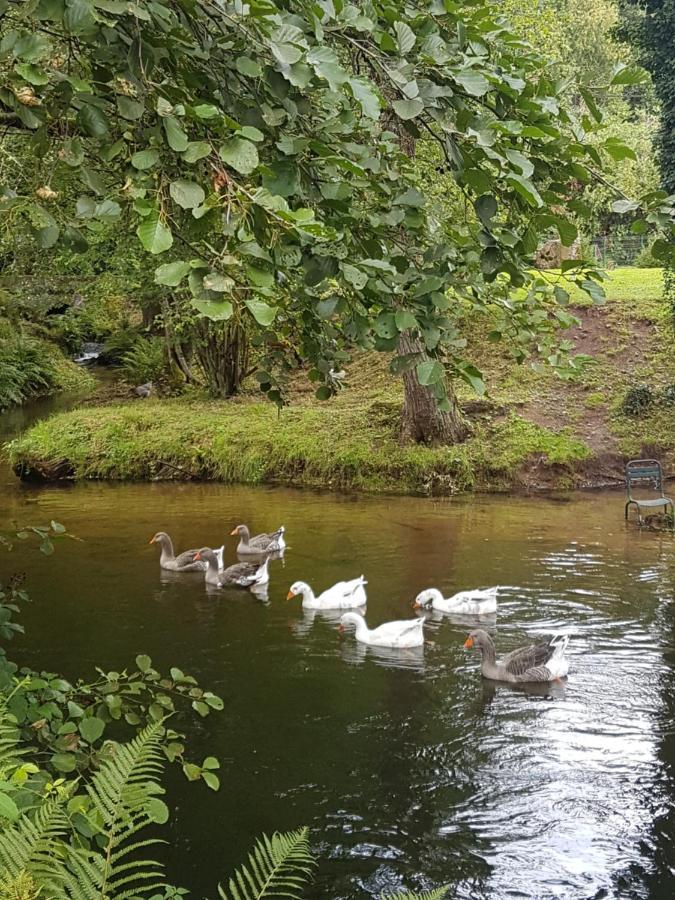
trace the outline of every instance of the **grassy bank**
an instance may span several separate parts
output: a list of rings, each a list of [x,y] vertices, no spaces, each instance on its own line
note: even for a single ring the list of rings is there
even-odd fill
[[[571,382],[515,365],[504,350],[480,337],[489,330],[477,323],[471,350],[483,369],[489,389],[488,399],[477,403],[467,390],[461,397],[474,428],[471,438],[462,445],[442,448],[400,447],[397,439],[402,387],[387,375],[382,359],[367,356],[357,360],[348,373],[349,388],[327,403],[315,402],[309,385],[300,385],[292,406],[281,413],[253,396],[222,403],[195,398],[122,402],[79,409],[39,423],[10,446],[11,461],[25,473],[54,477],[126,479],[200,478],[251,483],[267,482],[377,491],[449,493],[460,490],[503,490],[519,486],[530,488],[587,486],[620,480],[624,458],[647,450],[669,461],[675,442],[672,426],[672,408],[657,401],[638,419],[626,417],[619,410],[626,391],[636,384],[649,383],[658,398],[675,379],[675,365],[671,361],[672,332],[661,298],[661,273],[656,270],[617,270],[608,286],[609,303],[602,308],[586,304],[581,296],[573,298],[581,324],[571,333],[579,352],[595,357]]]

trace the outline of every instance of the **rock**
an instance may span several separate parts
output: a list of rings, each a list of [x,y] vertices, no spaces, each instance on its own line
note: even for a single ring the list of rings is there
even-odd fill
[[[146,398],[150,397],[152,392],[153,386],[151,382],[135,387],[134,392],[135,390],[136,395],[142,398]]]

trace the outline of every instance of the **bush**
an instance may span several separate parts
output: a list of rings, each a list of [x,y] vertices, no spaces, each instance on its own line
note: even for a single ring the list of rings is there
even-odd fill
[[[6,323],[0,324],[0,410],[22,403],[32,397],[63,391],[72,391],[84,389],[94,383],[90,375],[84,372],[62,355],[56,346],[46,341],[24,335]]]
[[[634,259],[632,265],[638,268],[659,268],[664,264],[653,257],[652,253],[652,244],[643,248],[640,252]]]
[[[138,338],[131,348],[122,357],[122,368],[126,379],[135,384],[140,384],[159,381],[165,373],[166,363],[164,352],[164,342],[162,338],[152,337],[147,339]]]
[[[644,414],[653,404],[655,399],[654,394],[648,385],[637,385],[628,389],[622,401],[620,409],[625,416],[638,417]]]

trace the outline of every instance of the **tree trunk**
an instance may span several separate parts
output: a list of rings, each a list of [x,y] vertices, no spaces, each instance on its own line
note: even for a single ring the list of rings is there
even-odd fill
[[[197,338],[195,342],[195,353],[204,371],[210,392],[217,397],[226,398],[237,393],[243,380],[249,372],[249,340],[245,330],[240,324],[232,322],[220,323],[202,319],[197,324]]]
[[[400,439],[402,443],[412,442],[433,445],[459,443],[468,437],[470,429],[461,412],[455,393],[450,384],[447,385],[447,395],[451,408],[448,412],[439,409],[437,401],[431,388],[421,385],[414,368],[403,373],[404,389],[405,395],[401,418]],[[418,354],[421,361],[427,357],[421,340],[413,336],[407,331],[400,335],[398,343],[398,355],[403,356]]]

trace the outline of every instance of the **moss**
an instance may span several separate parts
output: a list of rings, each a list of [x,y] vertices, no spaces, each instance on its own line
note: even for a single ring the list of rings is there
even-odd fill
[[[603,392],[595,392],[588,395],[585,399],[584,404],[587,409],[595,409],[604,406],[607,400],[607,395]]]

